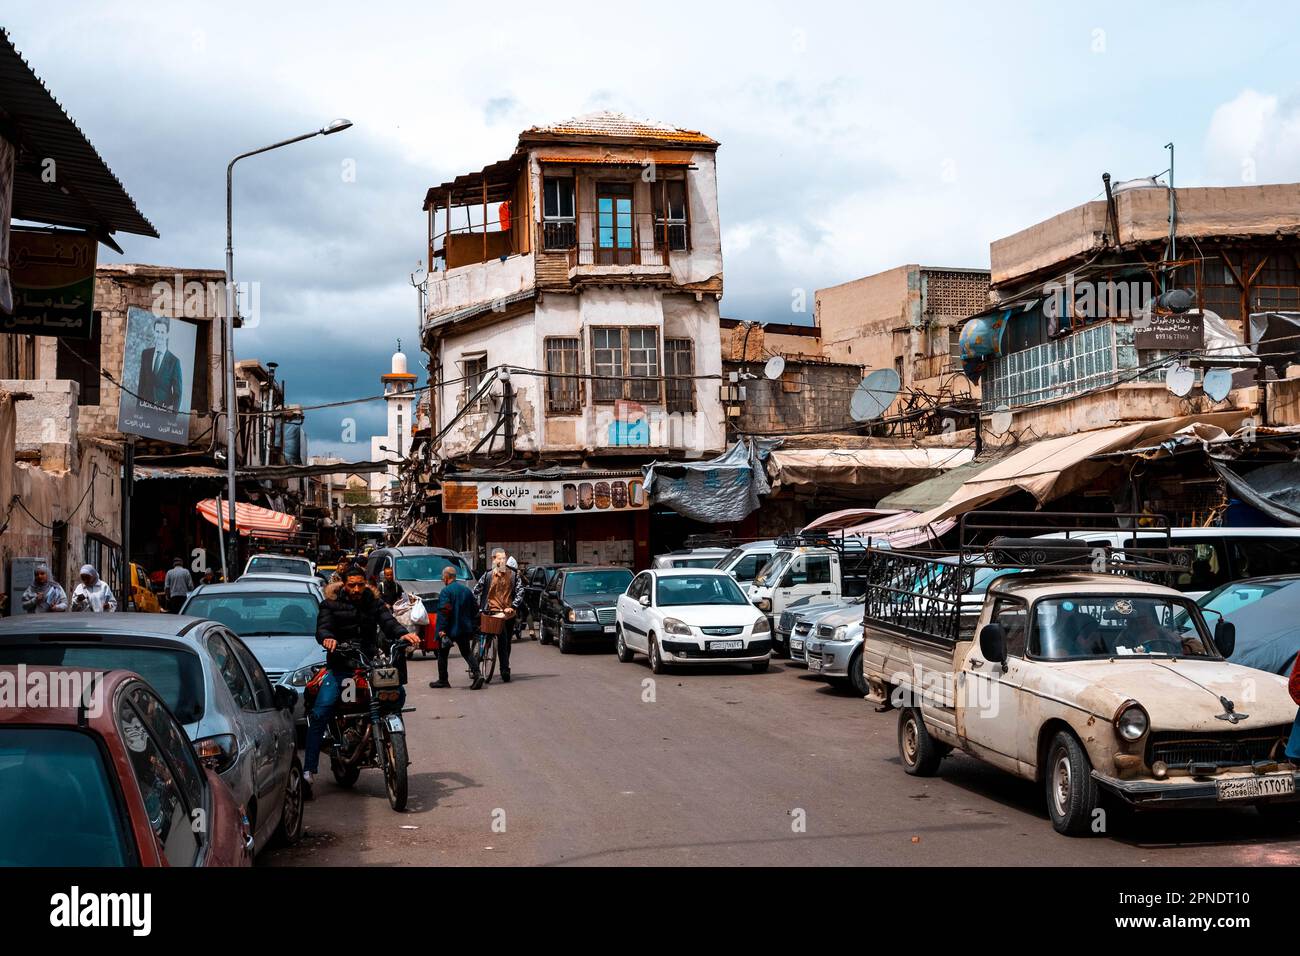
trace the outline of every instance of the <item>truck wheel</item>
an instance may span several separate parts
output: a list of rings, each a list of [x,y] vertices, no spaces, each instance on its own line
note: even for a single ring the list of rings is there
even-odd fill
[[[852,656],[848,665],[849,677],[852,688],[859,696],[866,697],[870,692],[863,668],[863,653],[860,648]]]
[[[1074,736],[1064,731],[1059,731],[1048,748],[1045,781],[1048,809],[1054,828],[1062,834],[1076,836],[1090,834],[1095,812],[1100,802],[1098,786],[1091,774],[1092,768],[1086,752]]]
[[[898,728],[898,740],[900,754],[905,772],[917,776],[933,776],[937,771],[942,758],[937,749],[937,744],[929,734],[919,709],[910,707],[901,710]]]

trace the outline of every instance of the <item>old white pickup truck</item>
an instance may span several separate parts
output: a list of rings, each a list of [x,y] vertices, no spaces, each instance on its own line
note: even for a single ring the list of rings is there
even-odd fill
[[[1285,747],[1297,710],[1283,678],[1226,662],[1236,636],[1231,624],[1221,621],[1211,630],[1197,605],[1178,591],[1119,573],[1083,573],[1076,568],[1108,567],[1090,557],[1078,565],[1057,559],[1038,567],[1032,557],[991,549],[936,569],[935,557],[880,551],[865,602],[863,667],[871,702],[899,711],[898,740],[904,770],[913,775],[933,775],[953,748],[1043,786],[1052,823],[1061,834],[1079,835],[1104,831],[1104,814],[1098,812],[1104,791],[1137,808],[1254,804],[1263,815],[1293,822],[1300,818],[1297,766],[1286,757]],[[1022,566],[993,580],[977,618],[960,600],[976,568],[994,566],[1007,571],[1014,562]]]

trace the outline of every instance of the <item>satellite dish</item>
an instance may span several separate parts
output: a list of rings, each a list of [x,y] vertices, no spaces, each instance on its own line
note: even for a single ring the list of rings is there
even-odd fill
[[[1189,367],[1178,365],[1171,365],[1166,374],[1166,385],[1170,392],[1179,397],[1186,397],[1195,385],[1195,372]]]
[[[1013,417],[1009,407],[1005,405],[1001,405],[996,408],[990,418],[990,428],[993,433],[997,435],[1002,435],[1007,433],[1010,429],[1013,423]]]
[[[1205,371],[1202,382],[1202,387],[1206,395],[1216,402],[1223,401],[1228,395],[1232,386],[1232,371],[1227,368],[1213,368]]]
[[[785,361],[783,357],[779,355],[773,355],[766,363],[764,367],[764,376],[770,380],[778,380],[782,375],[785,368]]]
[[[894,369],[882,368],[872,372],[863,379],[852,395],[850,405],[850,414],[854,421],[863,422],[873,420],[880,417],[896,398],[901,385],[900,377]]]

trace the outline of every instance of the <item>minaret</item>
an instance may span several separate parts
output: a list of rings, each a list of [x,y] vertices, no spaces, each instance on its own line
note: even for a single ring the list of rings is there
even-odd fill
[[[398,459],[404,459],[409,446],[412,427],[412,413],[416,396],[412,391],[418,376],[408,372],[407,357],[402,353],[400,339],[397,343],[397,350],[392,356],[390,373],[380,376],[388,408],[388,446],[396,454]]]

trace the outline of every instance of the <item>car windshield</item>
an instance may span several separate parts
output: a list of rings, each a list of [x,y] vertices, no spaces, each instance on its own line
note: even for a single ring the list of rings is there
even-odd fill
[[[661,607],[696,605],[747,605],[748,601],[734,580],[728,576],[713,574],[709,575],[676,575],[659,577],[657,584],[657,604]]]
[[[774,586],[784,572],[786,567],[793,557],[793,552],[787,551],[780,551],[773,555],[771,559],[754,577],[753,583],[759,587]]]
[[[228,627],[241,637],[304,635],[315,635],[318,610],[317,600],[309,594],[281,594],[266,592],[241,594],[222,593],[200,594],[194,596],[186,606],[185,613],[214,620]]]
[[[600,595],[616,595],[625,592],[633,577],[631,571],[626,569],[608,569],[610,570],[587,571],[567,574],[564,581],[564,598],[579,598]]]
[[[1029,647],[1031,655],[1049,660],[1138,656],[1213,658],[1217,655],[1201,618],[1190,601],[1126,594],[1122,595],[1080,595],[1067,598],[1041,600],[1035,606]],[[1015,645],[1015,635],[1008,634],[1008,644]]]
[[[715,557],[684,557],[682,558],[672,558],[668,561],[673,568],[704,568],[711,569],[716,567],[719,560]]]
[[[440,581],[444,569],[450,566],[455,569],[457,580],[470,580],[472,576],[471,570],[463,558],[455,555],[448,556],[432,554],[424,555],[402,556],[396,557],[394,576],[397,580]]]
[[[0,866],[119,867],[129,863],[115,794],[110,786],[104,758],[92,735],[67,728],[8,727],[0,730],[0,826]]]
[[[1227,616],[1248,606],[1286,587],[1294,582],[1238,582],[1226,585],[1202,597],[1198,603],[1205,611],[1212,611]]]
[[[246,572],[274,573],[281,573],[306,576],[312,576],[310,562],[301,559],[264,556],[254,556],[249,562]]]
[[[151,685],[181,724],[193,723],[203,717],[205,701],[202,663],[195,653],[183,647],[135,646],[110,643],[91,645],[72,645],[51,641],[35,645],[0,643],[0,664],[19,664],[79,667],[100,671],[120,669],[136,672]]]

